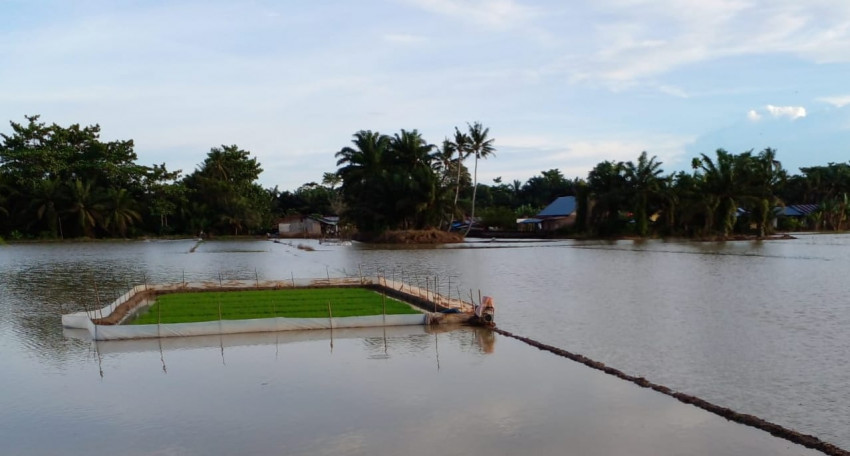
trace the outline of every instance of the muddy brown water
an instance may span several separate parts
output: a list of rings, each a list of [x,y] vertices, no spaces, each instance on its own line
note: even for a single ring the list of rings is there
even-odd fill
[[[0,396],[0,439],[16,454],[44,454],[63,447],[71,454],[100,454],[96,448],[138,446],[137,454],[209,454],[237,448],[244,454],[345,454],[390,453],[406,442],[425,445],[423,435],[442,434],[441,445],[474,453],[519,448],[534,454],[618,453],[663,454],[686,452],[696,454],[804,454],[805,450],[756,430],[730,424],[725,420],[632,385],[622,386],[625,396],[600,394],[585,400],[599,379],[592,376],[573,384],[571,378],[590,369],[499,336],[484,350],[475,333],[398,335],[385,354],[374,335],[335,339],[332,352],[329,338],[271,346],[266,342],[229,345],[226,339],[200,347],[164,346],[162,352],[143,346],[108,350],[62,332],[58,316],[94,301],[92,282],[97,282],[101,300],[110,300],[140,281],[209,281],[219,276],[237,279],[342,276],[377,272],[414,282],[436,277],[441,290],[477,298],[478,289],[496,299],[499,327],[589,357],[631,374],[740,412],[755,415],[846,448],[850,446],[848,302],[843,277],[850,264],[850,236],[804,235],[795,240],[714,244],[666,242],[483,242],[445,248],[400,249],[370,246],[328,246],[312,242],[313,252],[264,241],[211,242],[171,241],[29,245],[0,247],[0,358],[4,388]],[[344,423],[337,415],[349,407],[365,411],[358,424]],[[268,354],[284,347],[286,355],[278,367],[268,367]],[[350,391],[360,399],[348,398],[342,376],[369,387]],[[268,422],[277,420],[283,435],[275,437]],[[417,401],[402,400],[398,384]],[[407,375],[428,368],[435,376]],[[387,390],[393,399],[378,399],[378,390]],[[304,383],[287,381],[292,369]],[[291,383],[297,394],[274,382]],[[139,435],[158,434],[146,444]],[[297,424],[304,413],[310,426]]]

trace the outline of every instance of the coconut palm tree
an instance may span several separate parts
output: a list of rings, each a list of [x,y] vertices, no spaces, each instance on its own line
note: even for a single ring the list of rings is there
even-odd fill
[[[776,158],[776,150],[767,148],[754,157],[749,157],[747,173],[749,178],[746,184],[751,203],[751,211],[756,224],[759,237],[765,237],[770,227],[769,221],[777,215],[772,208],[784,204],[776,194],[779,187],[785,180],[787,176],[780,163]]]
[[[30,204],[30,208],[35,211],[37,221],[45,220],[52,236],[57,238],[57,227],[60,240],[64,238],[60,213],[60,209],[65,198],[66,188],[59,179],[49,179],[47,180],[38,181],[29,196]]]
[[[114,227],[122,238],[126,236],[127,229],[136,222],[141,222],[142,218],[139,212],[135,210],[136,203],[130,194],[126,189],[109,189],[104,202],[103,219],[103,225],[105,229],[110,230]]]
[[[633,200],[633,210],[639,236],[646,236],[648,229],[648,206],[650,199],[654,198],[660,194],[664,180],[660,176],[663,172],[660,168],[662,163],[656,160],[656,155],[651,158],[647,158],[647,152],[643,151],[640,155],[636,164],[630,161],[625,164],[625,174],[626,182],[632,192]]]
[[[398,215],[405,228],[424,228],[438,216],[435,210],[438,192],[438,178],[433,168],[435,162],[437,158],[434,152],[435,146],[426,142],[417,130],[407,131],[402,129],[400,134],[395,134],[390,143],[390,159],[388,165],[392,172],[390,174],[393,191],[389,193],[394,201],[395,207],[394,212]]]
[[[457,207],[458,203],[461,177],[462,163],[470,154],[471,138],[466,134],[462,132],[455,126],[455,131],[454,140],[448,143],[450,146],[457,154],[456,169],[457,167],[456,181],[456,185],[453,210],[453,215],[457,215]],[[451,222],[449,225],[449,230],[451,227]]]
[[[385,216],[386,212],[382,206],[387,194],[384,186],[390,143],[390,137],[368,130],[361,130],[353,135],[353,141],[354,147],[345,147],[334,155],[338,158],[337,166],[342,166],[336,172],[342,180],[341,190],[347,207],[345,214],[360,229],[367,232],[376,232],[386,227],[388,223]]]
[[[469,132],[469,143],[468,150],[470,155],[474,155],[475,159],[474,165],[473,192],[470,221],[464,236],[468,234],[474,222],[475,212],[475,204],[477,192],[477,174],[478,160],[487,158],[492,155],[495,155],[495,148],[493,147],[494,139],[488,138],[489,128],[484,128],[480,122],[476,122],[471,125],[468,124]]]
[[[710,211],[713,216],[708,216],[707,220],[713,219],[718,222],[721,233],[725,237],[730,234],[734,226],[739,201],[743,195],[740,189],[740,180],[738,174],[744,160],[722,149],[717,149],[716,154],[716,160],[713,160],[705,154],[701,154],[701,158],[695,158],[693,164],[698,171],[706,198],[710,203]]]
[[[100,224],[102,219],[101,214],[103,207],[92,187],[91,183],[86,183],[80,180],[75,180],[69,183],[69,190],[70,204],[67,211],[76,218],[78,228],[83,232],[85,236],[92,237],[94,233],[94,229]]]
[[[629,196],[629,190],[626,183],[625,172],[625,164],[621,162],[605,161],[596,165],[588,174],[586,200],[589,208],[587,215],[590,225],[595,227],[599,234],[613,234],[621,229],[620,222],[620,213],[624,209]]]

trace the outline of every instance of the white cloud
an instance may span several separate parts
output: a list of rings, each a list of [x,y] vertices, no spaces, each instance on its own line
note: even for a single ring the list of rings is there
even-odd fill
[[[762,109],[753,109],[747,112],[747,118],[751,121],[760,121],[766,114],[774,118],[786,118],[793,120],[806,117],[807,113],[806,108],[802,106],[777,106],[768,104]]]
[[[824,102],[832,105],[838,108],[842,108],[845,106],[850,105],[850,95],[846,95],[842,96],[822,97],[816,99],[819,101]]]
[[[688,0],[602,0],[595,4],[596,14],[590,31],[593,39],[589,48],[577,62],[572,54],[561,66],[574,80],[600,82],[615,89],[624,88],[646,79],[692,64],[724,58],[754,55],[785,54],[816,62],[850,62],[850,2],[832,2],[825,0],[802,2],[787,0],[770,1],[710,0],[695,2]]]
[[[781,117],[785,117],[789,118],[793,120],[800,118],[806,117],[807,113],[805,108],[801,106],[781,106],[767,105],[766,108],[767,112],[773,116],[778,118]]]

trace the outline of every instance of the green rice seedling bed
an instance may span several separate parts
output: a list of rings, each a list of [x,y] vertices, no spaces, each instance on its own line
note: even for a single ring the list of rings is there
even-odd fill
[[[330,303],[333,317],[381,315],[386,302],[386,314],[414,314],[420,312],[407,304],[388,297],[384,298],[381,294],[371,290],[360,288],[306,288],[300,289],[258,290],[205,292],[170,293],[158,296],[154,304],[144,313],[136,317],[130,324],[184,323],[189,322],[215,321],[220,319],[229,320],[281,317],[300,318],[327,318],[329,314],[328,303]]]

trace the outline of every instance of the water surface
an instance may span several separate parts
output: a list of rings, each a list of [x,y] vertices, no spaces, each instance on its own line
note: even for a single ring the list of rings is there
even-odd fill
[[[413,433],[392,425],[409,420],[423,437],[448,432],[454,445],[469,450],[453,426],[473,426],[482,413],[464,411],[496,406],[482,396],[538,404],[523,412],[511,407],[498,422],[484,421],[477,435],[504,450],[513,443],[545,455],[569,444],[558,436],[569,435],[584,455],[600,448],[621,453],[609,436],[622,434],[626,443],[649,452],[680,453],[676,448],[651,446],[675,437],[650,432],[643,439],[613,415],[588,420],[596,430],[582,427],[579,418],[598,408],[631,417],[639,413],[665,413],[675,418],[640,419],[673,425],[695,409],[635,387],[635,398],[589,403],[582,408],[568,402],[592,393],[587,385],[606,381],[603,374],[559,392],[561,382],[589,369],[500,337],[486,357],[467,333],[439,336],[440,370],[436,370],[435,335],[425,335],[428,347],[388,355],[356,349],[358,355],[347,358],[345,346],[381,345],[373,336],[335,339],[333,355],[328,340],[282,343],[165,348],[163,373],[159,349],[93,350],[89,343],[62,332],[58,315],[114,298],[134,283],[232,279],[282,279],[383,273],[414,282],[436,277],[441,291],[477,296],[479,290],[496,298],[498,323],[504,329],[589,356],[621,370],[745,413],[749,413],[850,448],[850,390],[846,381],[850,376],[850,312],[843,279],[850,264],[850,235],[808,235],[789,241],[708,243],[668,242],[480,242],[445,248],[402,249],[368,246],[326,246],[304,240],[317,250],[305,251],[292,244],[261,241],[214,242],[172,241],[11,245],[0,248],[0,357],[3,385],[15,385],[0,394],[0,440],[17,439],[50,446],[37,430],[65,439],[78,436],[71,449],[97,447],[94,428],[133,442],[142,454],[190,454],[211,438],[207,428],[227,436],[244,453],[266,454],[303,434],[302,446],[280,452],[291,454],[344,453],[332,445],[350,445],[364,452],[392,452]],[[321,403],[312,418],[313,434],[295,425],[301,421],[281,411],[256,411],[279,394],[288,401],[296,400],[278,390],[266,398],[262,379],[290,373],[283,365],[303,371],[301,394]],[[371,402],[388,404],[379,410],[341,398],[345,385],[315,379],[326,371],[395,392],[390,401],[367,395]],[[351,434],[335,416],[343,406],[386,417],[387,434],[361,427],[383,427],[370,420]],[[698,448],[729,439],[703,416],[679,442]],[[395,408],[398,392],[402,387],[421,400],[413,405],[425,415]],[[171,450],[144,444],[147,428],[180,443]],[[736,442],[776,450],[760,430]],[[230,415],[238,416],[242,427],[257,428],[238,440]],[[290,437],[275,439],[268,427],[276,412],[284,422],[274,429]],[[734,446],[696,454],[752,454]],[[483,428],[519,426],[522,432],[488,434]],[[180,419],[189,428],[178,430],[174,408],[188,409]],[[398,344],[415,347],[417,336],[400,336]],[[476,393],[466,386],[483,382],[491,389]],[[591,438],[580,439],[564,430],[576,427]],[[427,401],[452,403],[449,407],[422,408]],[[405,375],[434,368],[436,377]],[[228,412],[220,417],[206,404],[207,400]],[[168,412],[157,416],[153,403]]]

